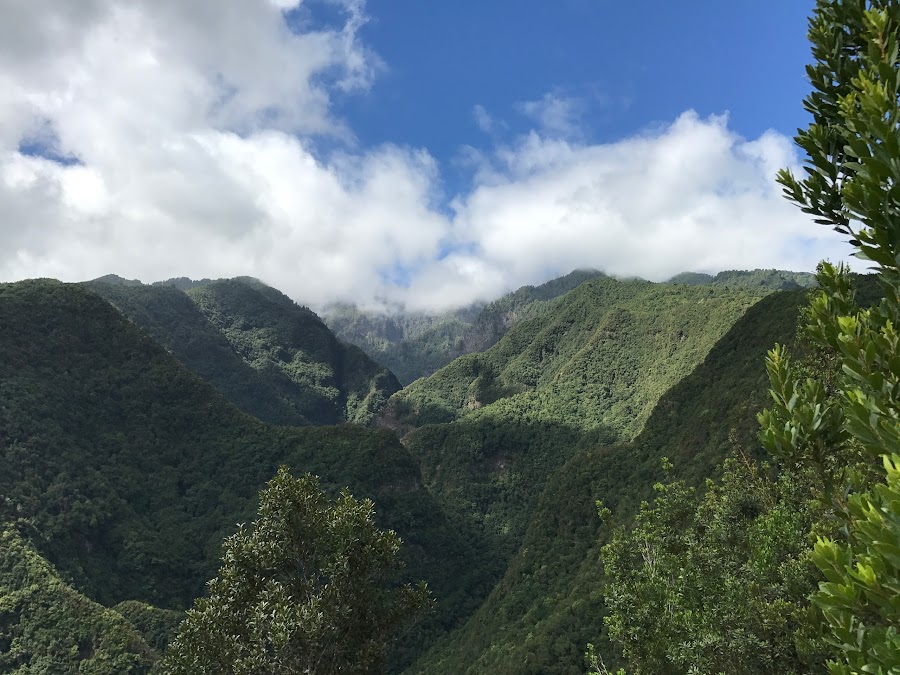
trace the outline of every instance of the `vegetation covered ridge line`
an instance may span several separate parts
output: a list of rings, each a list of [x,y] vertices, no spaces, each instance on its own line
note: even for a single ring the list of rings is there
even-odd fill
[[[786,197],[821,223],[848,237],[855,256],[871,262],[880,297],[872,304],[860,300],[846,266],[821,263],[817,276],[818,287],[803,315],[804,351],[775,344],[766,360],[772,401],[759,415],[759,439],[777,466],[777,473],[744,460],[726,465],[725,475],[700,502],[679,483],[660,484],[654,505],[645,504],[634,528],[620,529],[602,554],[608,575],[606,596],[612,610],[604,622],[631,672],[670,672],[689,668],[711,673],[741,662],[748,672],[828,672],[835,675],[900,673],[900,344],[895,327],[900,323],[900,207],[895,187],[900,175],[895,157],[900,137],[900,59],[900,4],[891,0],[848,2],[818,0],[808,28],[814,62],[806,69],[814,89],[804,103],[814,120],[794,139],[806,155],[802,179],[785,169],[777,175]],[[594,672],[608,672],[597,651],[588,649]],[[641,613],[640,606],[651,598],[665,612]]]
[[[83,286],[44,280],[0,285],[0,504],[0,520],[13,523],[76,592],[108,607],[120,607],[119,613],[149,636],[165,620],[153,607],[182,610],[203,593],[205,582],[214,576],[222,542],[238,522],[249,522],[260,489],[282,463],[298,474],[313,472],[332,495],[348,486],[357,497],[374,499],[378,526],[397,531],[407,544],[401,554],[406,566],[401,579],[425,579],[441,602],[435,614],[417,625],[392,652],[393,663],[410,661],[436,633],[456,624],[488,590],[482,577],[482,537],[448,516],[422,486],[417,463],[391,433],[349,425],[321,427],[270,427],[239,411],[211,386],[186,368],[100,297]],[[0,639],[0,649],[27,670],[30,658],[53,644],[73,646],[66,624],[32,633],[23,614],[4,615],[0,636],[19,634],[15,643]],[[22,591],[12,582],[2,588],[2,598]]]
[[[109,301],[189,368],[218,388],[234,405],[268,423],[286,425],[353,423],[368,424],[400,384],[392,373],[366,356],[361,350],[338,340],[316,314],[255,279],[238,278],[193,284],[134,285],[97,280],[86,285]]]

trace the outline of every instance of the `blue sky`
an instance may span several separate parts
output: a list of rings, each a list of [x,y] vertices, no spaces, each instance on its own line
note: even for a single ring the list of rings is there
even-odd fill
[[[386,141],[427,147],[441,161],[450,162],[463,145],[484,146],[488,141],[472,115],[476,104],[509,126],[506,136],[527,131],[531,121],[515,109],[518,102],[540,99],[547,92],[577,99],[582,105],[580,119],[588,141],[603,142],[619,139],[651,126],[666,124],[689,108],[703,115],[730,113],[730,127],[745,137],[755,137],[770,128],[789,135],[807,121],[800,102],[808,90],[804,68],[810,57],[805,25],[813,4],[810,0],[769,0],[730,2],[718,0],[615,2],[600,0],[512,0],[441,2],[414,0],[374,0],[367,3],[371,19],[361,34],[387,66],[367,96],[346,98],[338,108],[364,145]]]
[[[202,277],[257,276],[312,307],[336,300],[437,310],[495,296],[584,266],[618,275],[663,280],[681,271],[768,268],[811,270],[821,258],[846,259],[846,244],[785,201],[773,179],[777,168],[800,166],[790,137],[805,121],[808,0],[662,2],[358,0],[47,0],[10,7],[0,30],[0,213],[0,281],[41,275],[77,281],[110,273],[149,281],[178,276]]]

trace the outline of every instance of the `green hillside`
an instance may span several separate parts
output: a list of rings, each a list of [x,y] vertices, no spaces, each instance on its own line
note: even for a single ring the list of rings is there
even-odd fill
[[[509,557],[519,546],[547,477],[571,458],[586,435],[596,443],[627,442],[640,432],[660,397],[691,372],[758,298],[745,292],[724,288],[675,286],[639,281],[593,280],[566,295],[550,316],[517,323],[498,344],[481,354],[463,356],[428,379],[420,380],[391,398],[385,413],[385,424],[406,428],[419,426],[404,441],[421,463],[424,481],[444,506],[483,530],[501,557]]]
[[[57,8],[9,12],[21,37],[42,58],[41,29],[72,57],[55,64],[12,45],[19,57],[7,65],[15,117],[0,202],[13,205],[0,268],[13,275],[41,269],[82,270],[116,255],[126,261],[157,223],[152,257],[177,223],[199,259],[250,244],[245,260],[271,270],[301,241],[353,287],[375,274],[370,293],[400,294],[461,254],[509,275],[509,262],[533,271],[573,252],[580,258],[605,238],[579,234],[585,225],[622,230],[636,211],[621,208],[645,156],[655,157],[638,210],[653,227],[619,232],[617,269],[652,266],[659,247],[645,245],[648,232],[671,238],[670,261],[704,253],[669,236],[720,230],[694,239],[716,256],[806,259],[822,249],[867,262],[869,276],[823,260],[815,275],[771,269],[684,272],[661,284],[584,270],[447,313],[367,312],[349,304],[329,307],[327,320],[256,279],[170,279],[152,284],[113,275],[73,285],[46,278],[0,284],[0,674],[29,675],[900,675],[900,1],[817,0],[807,25],[812,54],[795,156],[775,131],[747,139],[748,108],[733,120],[691,112],[627,138],[595,140],[581,113],[637,120],[650,108],[609,109],[576,82],[512,106],[522,120],[503,122],[501,90],[486,110],[456,95],[485,135],[451,172],[441,148],[400,135],[377,148],[339,120],[365,110],[347,100],[382,62],[357,32],[367,13],[357,5],[323,13],[281,1],[261,15],[226,13],[197,47],[185,49],[200,13],[188,15],[178,35],[166,34],[177,13],[67,16]],[[134,119],[133,77],[94,77],[111,43],[125,35],[133,58],[112,74],[139,73],[171,102]],[[715,61],[714,45],[699,44],[676,24],[688,14],[641,8],[640,35],[658,47],[663,23],[695,63]],[[782,237],[765,237],[782,213],[770,204],[773,160],[775,185],[809,220],[848,240],[846,251],[781,222]],[[218,45],[238,21],[269,40],[264,58],[219,65]],[[522,68],[521,85],[560,66],[558,40],[591,31],[543,31],[546,68]],[[288,102],[280,80],[251,84],[254,65],[283,65],[296,84]],[[97,89],[114,114],[57,81],[60,69]],[[517,242],[501,235],[522,208],[539,232]],[[329,236],[304,237],[301,201]],[[143,161],[120,165],[107,159],[114,140]],[[225,185],[238,197],[209,205],[207,189]],[[276,170],[285,169],[300,185],[287,200]],[[752,88],[759,66],[724,77]],[[426,218],[413,242],[399,240],[418,213]],[[698,95],[672,78],[657,94]],[[476,55],[496,82],[504,64]],[[334,296],[323,267],[315,297]],[[532,254],[547,233],[557,236],[537,262]],[[472,13],[467,23],[487,36],[485,16]],[[420,42],[424,14],[405,38]],[[774,221],[747,235],[760,213]],[[133,134],[150,128],[155,150]],[[391,49],[392,69],[410,51]],[[740,17],[746,29],[768,12]],[[441,183],[463,187],[449,200]],[[402,228],[381,233],[396,215]],[[625,36],[627,21],[607,21]]]
[[[65,583],[55,569],[35,551],[32,545],[11,524],[0,524],[0,672],[21,675],[36,673],[147,673],[159,655],[132,624],[119,613],[92,601]]]
[[[463,356],[430,377],[417,381],[392,397],[383,415],[388,423],[411,427],[447,422],[463,417],[497,416],[502,410],[539,420],[561,423],[585,431],[604,425],[623,439],[634,435],[641,427],[657,398],[701,360],[714,343],[759,296],[745,291],[712,287],[682,287],[639,281],[619,281],[607,278],[586,282],[560,300],[551,314],[522,321],[516,324],[501,341],[483,353]]]
[[[547,300],[500,299],[520,312],[500,339],[485,352],[468,354],[393,396],[380,421],[408,432],[402,446],[393,432],[353,426],[271,427],[236,409],[224,396],[227,383],[246,397],[245,405],[276,407],[280,384],[312,390],[305,409],[332,410],[328,386],[345,381],[349,392],[371,386],[371,360],[352,347],[340,356],[341,344],[312,313],[258,282],[244,279],[210,282],[182,291],[172,285],[68,285],[46,280],[0,285],[0,516],[19,525],[5,565],[18,571],[0,580],[0,597],[23,597],[22,572],[56,578],[66,594],[46,600],[47,616],[20,614],[11,628],[36,656],[64,644],[53,625],[87,636],[68,657],[79,661],[104,652],[143,673],[162,652],[180,615],[217,569],[222,539],[253,514],[258,490],[280,465],[317,474],[332,493],[347,485],[356,496],[374,498],[379,521],[402,536],[407,579],[426,579],[438,600],[438,612],[405,637],[395,651],[394,670],[435,673],[582,673],[585,644],[602,641],[603,577],[598,558],[609,529],[596,518],[596,499],[613,509],[617,522],[627,522],[661,477],[660,457],[672,458],[677,476],[698,484],[713,473],[734,443],[755,449],[756,412],[766,397],[762,355],[775,341],[791,342],[804,292],[762,294],[721,284],[681,285],[594,278]],[[334,364],[330,380],[321,365]]]
[[[749,271],[729,270],[713,275],[703,273],[687,272],[679,274],[671,278],[667,283],[691,285],[723,285],[763,292],[769,292],[783,290],[797,290],[803,288],[811,288],[815,286],[815,275],[807,272],[794,272],[771,269],[757,269]]]
[[[445,637],[408,671],[419,673],[562,673],[575,675],[585,672],[582,655],[586,644],[601,639],[603,578],[598,552],[610,530],[599,521],[595,504],[598,499],[614,511],[617,523],[630,518],[642,500],[652,497],[652,485],[661,478],[661,457],[671,458],[677,475],[697,484],[712,474],[735,443],[755,449],[756,411],[765,403],[768,383],[763,364],[764,353],[776,342],[792,341],[804,292],[772,294],[746,310],[696,368],[659,399],[642,430],[632,442],[609,445],[598,443],[589,435],[582,439],[566,462],[547,478],[519,550],[497,587],[465,626]]]
[[[91,289],[103,296],[193,371],[212,384],[238,407],[266,422],[279,425],[332,424],[346,421],[366,424],[400,385],[390,372],[367,357],[358,348],[340,343],[314,313],[301,307],[282,294],[254,280],[245,279],[193,282],[186,279],[175,279],[150,286],[116,282],[116,278],[104,278],[88,284]]]
[[[544,315],[553,310],[554,301],[586,281],[604,277],[603,273],[596,270],[576,270],[568,274],[537,286],[528,285],[489,303],[480,303],[441,314],[395,311],[365,311],[351,304],[337,304],[327,307],[323,313],[324,320],[340,339],[358,346],[395,373],[404,386],[422,377],[428,376],[462,355],[484,351],[492,346],[515,324],[526,319]],[[736,288],[742,288],[759,295],[779,290],[789,290],[812,287],[815,278],[811,273],[774,270],[754,270],[750,271],[727,271],[714,275],[687,272],[677,275],[667,283],[691,285],[725,285]]]
[[[596,270],[576,270],[568,274],[536,286],[526,285],[487,304],[476,316],[464,339],[464,348],[466,353],[481,352],[491,347],[507,333],[511,327],[527,319],[547,315],[553,311],[559,299],[585,282],[607,276]]]
[[[173,286],[124,286],[94,281],[86,285],[106,299],[186,366],[214,386],[233,403],[243,410],[268,423],[283,425],[303,425],[309,423],[300,409],[299,402],[294,400],[273,381],[244,361],[234,349],[223,333],[209,322],[187,295]]]
[[[538,286],[525,286],[490,303],[478,304],[441,314],[395,312],[391,313],[366,312],[352,305],[335,305],[324,311],[325,321],[340,339],[360,347],[396,374],[404,385],[431,374],[461,355],[482,351],[492,346],[515,324],[527,318],[545,314],[552,309],[552,301],[586,281],[604,275],[596,270],[578,270]]]
[[[405,659],[413,655],[433,631],[450,627],[489,590],[481,562],[485,548],[477,534],[448,518],[421,484],[419,466],[391,433],[348,425],[323,428],[272,428],[239,411],[211,386],[185,368],[99,296],[84,287],[49,281],[0,284],[0,504],[7,516],[29,523],[31,541],[68,583],[94,601],[109,607],[132,599],[164,608],[185,609],[216,571],[223,537],[252,515],[258,491],[282,463],[298,473],[315,472],[331,492],[347,485],[356,496],[374,498],[381,525],[395,530],[404,538],[408,577],[427,580],[440,603],[437,615],[404,646]],[[152,615],[138,611],[143,623],[151,624]]]

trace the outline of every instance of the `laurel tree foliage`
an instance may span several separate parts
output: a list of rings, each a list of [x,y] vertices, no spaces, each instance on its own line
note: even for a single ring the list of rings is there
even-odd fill
[[[744,455],[725,464],[723,479],[710,483],[699,504],[690,489],[679,483],[658,486],[659,495],[653,504],[645,504],[631,529],[619,528],[604,549],[608,634],[631,673],[810,672],[900,674],[900,335],[900,61],[900,3],[895,0],[819,0],[808,25],[814,63],[807,68],[813,91],[804,102],[814,121],[795,140],[806,155],[802,178],[785,169],[777,175],[787,197],[818,222],[847,236],[855,257],[869,262],[882,298],[871,307],[858,306],[847,267],[822,262],[817,273],[818,287],[802,317],[804,327],[801,354],[794,360],[786,347],[777,344],[766,360],[772,404],[759,415],[761,443],[779,466],[771,476]],[[592,647],[588,659],[594,673],[607,671]]]
[[[284,466],[261,493],[258,517],[251,528],[242,527],[225,541],[222,565],[216,578],[208,584],[208,592],[189,612],[161,665],[161,672],[176,674],[225,673],[244,675],[279,672],[292,672],[324,675],[344,672],[375,673],[384,671],[387,646],[403,627],[433,604],[426,585],[390,587],[399,569],[400,538],[392,531],[382,531],[375,525],[373,503],[369,500],[357,501],[345,490],[332,504],[314,476],[292,477]]]
[[[775,407],[761,416],[763,442],[769,451],[786,461],[820,464],[833,485],[827,494],[842,525],[836,536],[818,538],[812,559],[826,578],[812,598],[825,618],[827,640],[839,649],[840,657],[827,663],[831,673],[900,673],[900,381],[897,325],[900,321],[900,73],[898,54],[900,31],[900,4],[894,0],[840,2],[820,0],[809,25],[815,63],[807,68],[814,90],[805,102],[814,122],[795,139],[806,154],[805,176],[801,181],[785,170],[777,176],[788,197],[821,223],[849,236],[856,257],[870,262],[885,298],[868,310],[856,307],[844,268],[823,264],[818,275],[822,290],[814,297],[809,312],[811,337],[818,346],[836,353],[840,366],[833,403],[826,402],[812,384],[773,392]],[[790,363],[774,350],[768,364],[774,384],[791,381]],[[881,466],[880,476],[870,480],[868,471],[846,468],[847,449],[861,453],[865,466]]]

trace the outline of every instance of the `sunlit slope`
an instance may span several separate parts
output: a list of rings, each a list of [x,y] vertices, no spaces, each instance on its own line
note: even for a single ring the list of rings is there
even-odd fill
[[[796,290],[812,288],[816,285],[815,275],[809,272],[797,272],[769,269],[757,269],[748,271],[740,270],[729,270],[720,272],[714,275],[701,273],[689,272],[681,273],[670,279],[668,283],[673,283],[693,285],[724,285],[736,288],[743,288],[759,292],[767,292]]]
[[[680,286],[639,281],[619,281],[607,278],[586,282],[565,296],[552,313],[518,323],[495,345],[484,353],[465,355],[428,378],[416,382],[392,397],[385,415],[408,427],[469,417],[512,415],[564,424],[586,431],[602,426],[624,439],[639,431],[656,400],[704,357],[710,348],[761,295],[726,288]]]
[[[0,658],[0,672],[24,675],[34,673],[68,673],[77,672],[146,674],[158,656],[136,628],[119,613],[92,601],[65,583],[57,572],[11,524],[0,523]]]
[[[502,559],[512,554],[520,544],[546,479],[572,456],[585,437],[607,444],[630,441],[642,428],[660,397],[701,363],[712,348],[759,298],[749,293],[720,288],[691,287],[600,279],[585,283],[567,295],[549,317],[522,322],[486,353],[460,358],[431,377],[415,383],[392,398],[386,411],[395,415],[395,426],[427,423],[408,434],[404,441],[421,463],[424,481],[447,510],[458,514],[483,531]]]
[[[701,363],[659,399],[643,428],[632,442],[606,445],[586,436],[568,460],[546,479],[521,544],[504,577],[482,607],[463,628],[447,636],[409,671],[426,673],[579,674],[586,672],[582,656],[587,642],[599,642],[602,631],[602,573],[598,551],[608,532],[597,517],[596,500],[601,500],[614,511],[616,523],[629,519],[642,500],[652,497],[652,485],[662,478],[661,457],[668,457],[675,464],[675,475],[699,484],[737,443],[752,453],[757,446],[755,413],[766,401],[767,383],[763,360],[766,351],[776,342],[789,343],[793,340],[804,292],[771,294],[747,310],[707,354]]]
[[[352,305],[344,304],[334,305],[325,311],[325,320],[338,337],[362,348],[379,362],[391,369],[404,384],[429,375],[463,354],[483,351],[493,345],[515,324],[530,317],[543,315],[551,311],[555,300],[587,280],[604,276],[596,270],[578,270],[538,286],[527,285],[490,303],[479,303],[460,309],[437,314],[414,312],[381,313],[362,310]]]

